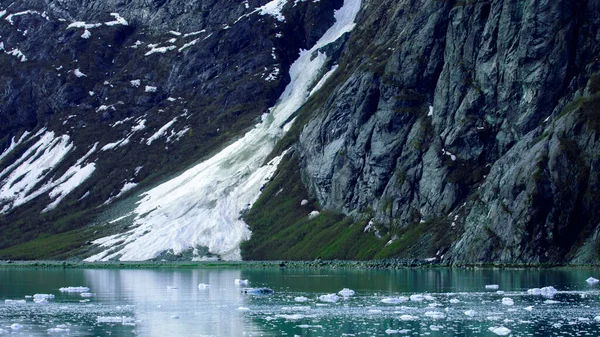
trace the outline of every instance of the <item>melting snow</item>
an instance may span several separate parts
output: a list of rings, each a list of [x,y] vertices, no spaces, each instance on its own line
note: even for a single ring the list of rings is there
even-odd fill
[[[176,47],[177,46],[173,45],[162,47],[155,48],[157,47],[153,46],[153,44],[151,50],[145,53],[145,56],[148,56],[152,54],[159,53],[163,54],[169,51],[176,49]],[[151,46],[150,44],[149,47]]]
[[[177,120],[177,118],[175,118],[169,122],[162,127],[157,131],[150,137],[147,139],[146,143],[147,145],[151,145],[152,142],[165,134],[168,128],[169,129]]]
[[[104,251],[87,259],[88,261],[105,260],[118,256],[120,260],[146,260],[158,256],[161,252],[171,249],[176,254],[193,247],[206,246],[211,253],[220,255],[224,259],[241,259],[239,244],[250,237],[250,232],[246,224],[239,219],[240,211],[244,210],[258,198],[262,186],[269,181],[282,157],[276,157],[266,165],[261,165],[285,131],[281,128],[293,113],[308,99],[309,89],[318,81],[327,57],[318,50],[348,32],[355,26],[353,22],[361,4],[360,0],[346,0],[342,8],[335,12],[336,22],[309,51],[301,51],[298,59],[290,68],[290,82],[276,104],[255,128],[211,158],[191,168],[175,178],[143,194],[134,213],[138,215],[134,221],[136,228],[126,232],[95,241]],[[121,240],[120,249],[111,251],[112,246]],[[275,2],[267,6],[279,7]]]
[[[117,13],[111,13],[110,15],[114,17],[116,19],[113,21],[103,23],[108,26],[121,25],[128,25],[128,22],[122,17]]]
[[[79,68],[78,68],[74,70],[73,69],[73,74],[77,77],[79,78],[83,77],[87,77],[87,75],[82,72],[81,72]]]
[[[145,86],[145,92],[155,92],[157,91],[157,87],[155,86]]]
[[[321,79],[314,87],[311,91],[309,95],[311,96],[320,89],[322,88],[322,87],[331,76],[337,69],[340,66],[338,65],[334,65]]]
[[[273,0],[261,7],[257,8],[258,12],[262,15],[270,15],[274,17],[279,21],[283,22],[285,21],[285,17],[283,16],[282,11],[283,7],[287,4],[288,0]]]
[[[14,56],[20,59],[21,62],[25,62],[27,61],[27,57],[18,49],[16,48],[9,51],[4,52],[9,55]],[[2,46],[3,48],[3,45]]]

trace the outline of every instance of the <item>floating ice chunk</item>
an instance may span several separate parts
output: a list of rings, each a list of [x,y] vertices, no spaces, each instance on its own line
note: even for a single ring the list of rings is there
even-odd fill
[[[275,292],[271,289],[262,287],[264,288],[246,288],[242,291],[245,293],[252,295],[269,295],[274,293]]]
[[[506,292],[500,290],[496,292],[498,295],[504,295],[505,293]]]
[[[57,327],[55,328],[51,328],[47,329],[47,332],[50,334],[56,333],[58,334],[62,334],[70,332],[68,328],[61,328]]]
[[[460,300],[454,298],[449,300],[450,303],[455,304],[460,303]]]
[[[313,325],[304,324],[300,325],[297,325],[297,327],[302,329],[315,328],[322,328],[322,325]]]
[[[411,321],[418,320],[418,317],[410,315],[405,315],[407,314],[400,316],[399,319],[403,321]]]
[[[249,283],[248,279],[235,279],[234,282],[235,285],[248,285]]]
[[[85,39],[89,39],[91,36],[91,32],[89,30],[85,29],[83,35],[82,33],[81,38]]]
[[[246,307],[238,307],[238,311],[250,311],[250,309]]]
[[[74,70],[73,69],[73,74],[77,77],[79,78],[83,77],[87,77],[87,75],[82,72],[81,72],[79,68],[78,68]]]
[[[423,296],[425,300],[430,301],[435,301],[435,298],[433,296],[429,295],[425,295]]]
[[[593,277],[589,277],[586,281],[588,284],[593,285],[597,284],[600,280],[597,279]]]
[[[60,293],[61,292],[74,293],[80,293],[89,292],[90,290],[90,288],[81,286],[74,287],[70,286],[69,287],[65,287],[59,288]]]
[[[561,302],[554,300],[553,300],[547,300],[543,302],[546,304],[556,304]]]
[[[97,323],[119,323],[123,324],[128,323],[133,321],[133,318],[125,316],[97,316]]]
[[[430,330],[435,331],[439,331],[444,327],[442,326],[434,325],[430,325]]]
[[[600,322],[600,316],[596,316],[595,318],[594,316],[594,320]]]
[[[88,298],[93,296],[93,294],[89,292],[82,292],[84,293],[80,293],[80,296],[84,298]]]
[[[532,311],[533,310],[533,306],[527,306],[529,307],[522,308],[527,311]]]
[[[180,289],[176,286],[167,286],[167,289],[169,290],[173,290]]]
[[[552,298],[557,292],[557,291],[554,287],[550,286],[546,287],[540,288],[533,288],[528,290],[527,293],[533,295],[541,295],[548,298]]]
[[[497,335],[504,336],[509,335],[511,332],[511,330],[505,327],[501,326],[499,327],[490,327],[488,330]]]
[[[382,310],[376,309],[371,309],[366,312],[370,313],[382,313]]]
[[[429,317],[435,319],[441,319],[445,318],[445,314],[441,312],[435,311],[428,311],[423,314],[427,317]]]
[[[514,300],[510,298],[506,297],[505,297],[503,298],[502,299],[502,304],[505,305],[510,306],[514,305]]]
[[[388,297],[381,300],[382,303],[391,304],[396,304],[408,301],[409,299],[410,298],[403,296],[399,296],[401,297]]]
[[[349,297],[355,295],[355,291],[352,290],[348,288],[344,288],[338,292],[339,295],[345,297]]]
[[[468,310],[464,312],[465,315],[471,317],[475,316],[476,314],[477,313],[473,310]]]
[[[200,283],[198,286],[199,289],[205,289],[210,288],[210,285],[208,284]]]
[[[425,298],[423,295],[418,294],[414,294],[410,296],[410,300],[416,302],[420,302],[426,299]]]
[[[17,323],[12,323],[14,324],[10,325],[10,328],[13,330],[18,330],[22,328],[23,326],[21,324]]]
[[[6,301],[5,299],[5,304],[10,305],[22,304],[26,304],[26,300],[15,300],[7,299]]]
[[[52,294],[34,294],[33,297],[34,302],[39,304],[48,303],[48,299],[54,299],[55,296]]]
[[[323,302],[334,303],[336,302],[341,298],[335,294],[325,294],[327,295],[323,295],[319,296],[319,300]]]
[[[301,296],[297,296],[299,297],[295,297],[294,300],[296,302],[307,302],[309,299],[307,297]]]
[[[178,319],[181,318],[177,315],[171,315],[170,318],[174,319]]]
[[[495,290],[499,289],[499,285],[495,284],[491,284],[489,285],[485,285],[485,289],[490,290]]]
[[[278,318],[282,318],[286,320],[299,320],[304,318],[307,316],[300,314],[280,314],[282,315],[277,315],[274,317]]]

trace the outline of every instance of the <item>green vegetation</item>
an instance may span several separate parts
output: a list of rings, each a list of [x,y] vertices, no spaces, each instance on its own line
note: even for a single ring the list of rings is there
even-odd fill
[[[90,227],[91,228],[78,229],[58,234],[40,234],[36,239],[0,250],[0,257],[3,259],[26,260],[32,260],[41,257],[55,259],[67,259],[76,257],[77,253],[84,247],[89,240],[99,236],[93,233],[98,228]]]
[[[428,222],[409,225],[401,229],[389,229],[379,237],[370,232],[365,232],[366,221],[355,220],[342,214],[326,210],[311,219],[308,215],[311,211],[319,208],[315,200],[309,198],[306,188],[302,183],[297,159],[292,155],[286,155],[272,181],[266,186],[259,199],[243,218],[249,225],[253,233],[250,240],[242,244],[242,256],[244,260],[312,260],[318,257],[325,259],[365,260],[392,257],[422,258],[431,256],[449,246],[455,236],[454,231],[450,231],[448,219],[437,219]],[[300,205],[303,199],[310,201],[305,206]]]

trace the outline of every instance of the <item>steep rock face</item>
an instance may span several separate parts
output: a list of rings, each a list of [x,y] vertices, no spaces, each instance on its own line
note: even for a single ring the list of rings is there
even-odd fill
[[[341,1],[280,1],[223,1],[119,1],[29,0],[0,5],[0,161],[0,228],[6,233],[0,241],[0,248],[39,237],[81,227],[95,221],[95,215],[116,200],[157,182],[218,150],[254,125],[280,95],[289,81],[288,68],[301,49],[308,49],[334,21],[333,11],[341,5]],[[88,240],[87,234],[77,240]]]
[[[597,262],[597,232],[600,216],[594,205],[597,201],[598,113],[597,83],[599,40],[598,3],[593,1],[410,1],[400,2],[366,2],[357,29],[350,39],[348,48],[342,56],[340,83],[329,92],[325,104],[312,113],[318,116],[306,124],[297,143],[305,183],[324,208],[336,209],[360,219],[372,219],[381,228],[389,230],[414,226],[420,222],[443,224],[443,231],[451,232],[454,239],[422,250],[420,255],[436,254],[446,262]]]

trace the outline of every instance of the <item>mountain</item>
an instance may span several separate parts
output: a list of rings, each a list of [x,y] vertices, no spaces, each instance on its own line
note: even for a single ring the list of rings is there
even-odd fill
[[[89,260],[207,259],[312,259],[316,258],[365,259],[394,257],[453,263],[597,263],[600,256],[599,168],[600,94],[600,3],[596,1],[515,1],[261,0],[232,3],[225,1],[121,1],[25,0],[0,7],[0,229],[0,256],[7,258],[85,258]]]

